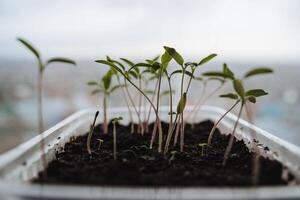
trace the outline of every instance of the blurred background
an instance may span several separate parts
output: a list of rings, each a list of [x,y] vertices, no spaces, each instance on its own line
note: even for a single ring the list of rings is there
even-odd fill
[[[0,154],[37,134],[37,93],[37,68],[34,56],[16,41],[16,37],[23,37],[30,41],[41,52],[43,60],[55,56],[62,56],[72,58],[78,63],[76,67],[57,64],[46,69],[44,80],[44,117],[47,129],[69,115],[81,109],[93,106],[101,106],[101,95],[90,96],[91,89],[85,83],[90,80],[99,80],[107,68],[93,62],[93,60],[104,58],[106,54],[114,58],[127,57],[135,61],[140,61],[163,53],[163,44],[174,47],[189,61],[197,61],[211,53],[217,53],[218,57],[197,72],[199,74],[204,71],[221,69],[224,61],[240,76],[252,67],[271,66],[276,74],[252,78],[247,81],[248,88],[262,87],[271,95],[259,99],[255,107],[255,124],[268,131],[295,144],[300,146],[300,96],[300,68],[300,2],[296,0],[244,0],[240,1],[202,0],[166,0],[158,1],[136,0],[82,1],[78,0],[66,1],[58,0],[50,1],[28,0],[24,1],[10,0],[0,0],[0,141]],[[193,104],[202,90],[199,83],[193,83],[189,104]],[[228,108],[231,101],[217,99],[215,95],[207,104]],[[119,98],[120,92],[111,97],[110,106],[125,106],[124,101]],[[228,85],[222,90],[228,92],[232,86]],[[173,88],[177,87],[177,81],[173,80]],[[217,85],[211,84],[209,90],[213,89]],[[167,98],[161,103],[168,104]]]

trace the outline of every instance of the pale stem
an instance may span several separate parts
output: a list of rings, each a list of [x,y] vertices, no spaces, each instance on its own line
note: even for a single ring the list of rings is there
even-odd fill
[[[116,149],[117,151],[116,142],[116,122],[113,122],[113,152],[114,160],[116,160]]]
[[[88,135],[87,142],[87,150],[90,155],[92,153],[91,146],[91,139],[93,134],[96,121],[98,115],[98,111],[95,115],[93,123],[90,128],[90,131]]]
[[[106,92],[104,92],[103,101],[103,113],[104,117],[103,124],[103,130],[104,134],[107,134],[108,132],[108,128],[107,113],[107,96]]]
[[[230,139],[225,151],[223,162],[223,165],[226,165],[226,162],[228,158],[234,143],[235,137],[234,137],[238,123],[239,123],[239,120],[241,116],[242,111],[244,104],[242,101],[241,105],[238,115],[237,119],[234,126],[232,133],[230,136]]]
[[[219,120],[215,123],[209,134],[208,140],[207,144],[208,142],[208,145],[211,145],[213,135],[218,125],[225,116],[240,102],[238,101],[234,104],[233,104],[231,108],[223,114]]]

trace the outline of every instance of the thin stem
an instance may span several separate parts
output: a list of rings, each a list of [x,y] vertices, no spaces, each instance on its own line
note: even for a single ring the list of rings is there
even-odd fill
[[[138,103],[139,101],[138,106],[138,115],[141,116],[141,110],[142,96],[140,92],[139,94],[139,98]],[[142,127],[142,120],[140,120],[139,122],[138,129],[138,133],[139,131],[142,135],[143,134]],[[142,87],[142,85],[141,78],[139,78],[139,87],[142,91],[143,90]]]
[[[104,117],[103,124],[103,128],[102,126],[104,134],[107,134],[108,132],[108,128],[107,113],[107,96],[106,92],[104,92],[103,101],[103,113]]]
[[[114,160],[116,160],[116,149],[117,151],[116,142],[116,122],[113,122],[113,152]]]
[[[229,110],[224,113],[221,117],[214,125],[209,134],[208,140],[207,144],[208,142],[208,145],[211,145],[213,135],[218,125],[225,116],[240,102],[238,101],[236,101]]]
[[[151,107],[152,109],[151,105],[149,105],[149,109],[148,114],[146,125],[147,129],[148,129],[150,119],[151,111]],[[155,86],[154,92],[152,97],[151,100],[153,102],[155,97],[155,93],[156,93],[158,89],[158,85],[159,79],[157,79]]]
[[[165,144],[164,153],[167,153],[169,144],[172,136],[173,120],[173,114],[172,103],[173,105],[172,100],[172,89],[170,79],[170,77],[168,77],[168,83],[170,95],[169,99],[170,109],[169,125],[167,139]],[[176,118],[175,121],[177,120]]]
[[[123,73],[121,74],[127,79],[129,83],[131,83],[133,87],[134,87],[140,92],[141,92],[144,97],[145,97],[152,107],[156,115],[156,116],[158,123],[159,135],[163,136],[162,135],[162,129],[160,120],[157,109],[156,109],[154,105],[146,94],[137,86],[128,78],[125,77],[127,76]],[[159,146],[158,151],[160,154],[161,150],[162,141],[159,141],[159,144],[160,148]],[[162,136],[161,138],[158,139],[162,140]]]
[[[241,116],[242,111],[244,104],[244,102],[242,102],[241,105],[238,115],[238,117],[235,123],[234,128],[231,135],[230,134],[230,139],[225,151],[223,162],[223,165],[226,165],[226,162],[228,158],[234,143],[235,137],[234,137],[238,123],[239,123],[239,120]]]
[[[183,152],[184,138],[184,125],[183,121],[184,123],[183,117],[184,117],[183,115],[184,111],[183,109],[181,113],[180,124],[181,122],[180,127],[181,127],[180,140],[180,151]],[[181,101],[183,98],[183,85],[185,72],[185,68],[183,66],[183,70],[181,82]]]
[[[159,109],[160,95],[161,84],[162,72],[162,67],[159,72],[159,76],[158,89],[157,93],[156,108],[158,111],[159,113]],[[157,119],[154,125],[154,128],[152,132],[152,135],[150,145],[150,149],[152,148],[156,133],[157,129],[158,122],[159,124],[160,122],[159,123]],[[162,134],[159,133],[159,142],[158,151],[161,152],[162,140]]]
[[[121,87],[121,90],[125,100],[127,108],[128,108],[129,117],[131,122],[131,133],[135,132],[134,131],[134,124],[132,114],[132,112],[129,107],[129,103],[127,97],[127,96],[123,87]],[[118,76],[117,81],[118,79],[118,84],[121,85],[119,78]]]
[[[45,143],[43,133],[44,129],[43,112],[42,90],[43,86],[43,74],[42,70],[40,70],[38,74],[38,130],[41,137],[40,148],[42,155],[42,164],[44,169],[46,169],[47,165],[47,159],[45,153]],[[43,178],[46,178],[47,174],[46,170],[44,170],[43,173]],[[44,68],[40,68],[42,69]]]
[[[138,118],[139,123],[141,122],[140,115],[139,117],[138,111],[135,105],[131,95],[130,96],[130,92],[128,90],[127,80],[124,76],[125,91],[126,91],[130,101],[133,107]],[[132,123],[134,123],[133,121]]]
[[[87,142],[87,150],[90,155],[92,153],[91,146],[91,139],[93,134],[96,121],[97,117],[98,117],[99,111],[97,111],[94,117],[94,120],[92,126],[90,127],[90,131],[88,135]]]

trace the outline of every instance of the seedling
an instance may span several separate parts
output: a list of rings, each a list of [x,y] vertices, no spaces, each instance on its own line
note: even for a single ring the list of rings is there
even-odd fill
[[[219,97],[231,99],[235,101],[235,103],[231,106],[229,110],[225,112],[213,127],[209,135],[208,140],[208,145],[211,145],[211,142],[213,134],[217,126],[224,117],[239,103],[240,103],[240,108],[239,110],[237,119],[234,125],[234,127],[224,154],[223,165],[225,165],[231,151],[234,141],[234,137],[237,126],[242,113],[242,111],[246,102],[256,103],[256,98],[262,96],[267,95],[268,93],[261,89],[254,89],[246,91],[242,81],[247,78],[253,76],[261,74],[264,74],[273,72],[271,69],[267,68],[259,68],[253,69],[248,72],[244,75],[243,79],[239,79],[235,78],[234,74],[226,65],[226,70],[223,75],[230,78],[232,81],[233,88],[235,92],[221,95]]]
[[[111,93],[121,87],[124,87],[124,85],[116,85],[111,87],[111,82],[113,75],[117,74],[116,73],[114,69],[110,69],[103,77],[101,81],[101,82],[98,83],[97,81],[89,81],[87,84],[91,86],[96,87],[91,93],[92,94],[103,93],[103,114],[104,118],[103,123],[103,130],[104,134],[107,134],[108,132],[108,126],[107,107],[107,99]]]
[[[37,103],[38,109],[37,108],[38,114],[38,133],[42,135],[42,133],[44,130],[43,109],[42,110],[43,104],[42,98],[43,82],[43,74],[47,66],[53,63],[62,63],[67,64],[76,65],[75,61],[72,60],[67,58],[60,57],[56,57],[48,59],[46,62],[43,62],[41,56],[39,52],[31,43],[26,40],[22,38],[17,38],[18,41],[24,46],[36,57],[38,66],[38,72],[37,89],[38,87],[37,94],[37,99],[38,105]],[[43,167],[46,168],[47,161],[46,158],[44,151],[44,138],[42,137],[41,142],[41,151],[43,156],[42,157]]]
[[[101,147],[104,142],[105,141],[101,139],[97,139],[97,141],[99,141],[98,149],[99,151]]]
[[[96,60],[95,62],[107,65],[113,68],[123,76],[132,86],[136,89],[145,97],[152,107],[154,111],[156,116],[156,120],[158,123],[159,136],[159,141],[158,152],[161,152],[162,144],[162,129],[160,119],[158,112],[158,111],[152,102],[146,94],[130,79],[129,74],[131,70],[129,69],[127,72],[126,70],[119,67],[113,63],[105,60]],[[150,67],[151,65],[143,63],[139,63],[135,65],[131,68],[133,68],[141,66],[145,66]]]
[[[122,117],[117,117],[112,119],[113,127],[113,156],[115,161],[117,157],[116,154],[117,149],[116,144],[116,134],[117,136],[116,123],[117,123],[123,119]]]
[[[162,57],[162,61],[163,65],[164,63],[168,64],[172,58],[173,59],[174,59],[181,69],[176,71],[172,72],[171,76],[177,73],[181,73],[182,75],[181,79],[180,94],[180,98],[179,102],[177,106],[177,110],[174,123],[175,125],[179,115],[179,123],[178,123],[176,132],[174,140],[174,144],[176,144],[178,135],[179,133],[179,127],[180,129],[180,150],[183,151],[184,141],[184,112],[187,96],[188,91],[190,87],[192,79],[194,78],[194,73],[198,66],[199,67],[208,62],[218,55],[216,54],[212,54],[202,59],[199,63],[191,62],[187,62],[185,63],[183,58],[175,49],[170,47],[164,46],[165,52],[163,56]],[[184,91],[184,78],[186,74],[190,77],[186,88]],[[169,139],[170,138],[172,133],[175,126],[173,125],[172,131],[168,133],[168,137]],[[169,143],[168,139],[165,148],[165,152],[167,152]],[[190,71],[188,71],[188,68],[190,68]],[[170,113],[174,113],[171,110]]]
[[[98,110],[95,114],[93,124],[91,125],[89,133],[87,139],[87,150],[90,155],[91,155],[92,151],[91,146],[91,139],[93,134],[96,121],[97,118],[99,114],[99,112]]]
[[[204,148],[208,146],[208,144],[206,143],[199,143],[198,145],[201,149],[201,155],[203,158],[204,154]],[[207,154],[207,149],[206,151],[206,156]]]

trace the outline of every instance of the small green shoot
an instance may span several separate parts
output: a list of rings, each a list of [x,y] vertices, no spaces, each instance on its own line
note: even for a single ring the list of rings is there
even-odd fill
[[[104,142],[105,141],[101,139],[97,139],[98,143],[99,142],[98,149],[99,151],[101,147]]]
[[[204,155],[204,151],[205,147],[209,147],[208,146],[208,144],[206,143],[199,143],[198,146],[199,147],[201,148],[201,154],[202,158]],[[207,154],[207,148],[206,149],[206,156]]]
[[[230,135],[230,139],[224,154],[223,165],[225,165],[231,151],[234,141],[235,137],[234,137],[237,126],[242,113],[242,111],[246,103],[247,102],[256,103],[256,98],[267,95],[268,93],[261,89],[259,89],[245,90],[245,88],[243,84],[243,80],[249,77],[255,76],[255,75],[271,73],[274,72],[270,69],[266,68],[259,68],[253,69],[248,72],[244,75],[243,79],[240,79],[235,78],[234,74],[226,65],[226,69],[223,74],[223,75],[220,76],[228,77],[233,80],[232,81],[232,85],[235,92],[233,93],[229,93],[221,95],[220,96],[220,97],[230,99],[235,101],[235,103],[231,106],[229,110],[224,113],[214,126],[211,131],[208,138],[208,145],[212,144],[211,143],[212,137],[215,130],[217,126],[224,117],[239,103],[240,103],[240,108],[238,114],[238,116],[233,128],[232,134]]]
[[[115,161],[117,157],[116,153],[117,149],[116,143],[117,137],[116,139],[117,135],[116,124],[117,123],[123,119],[122,117],[117,117],[112,119],[113,127],[113,156]]]

